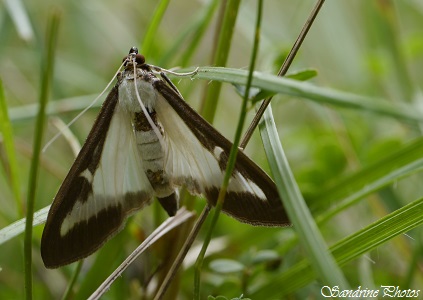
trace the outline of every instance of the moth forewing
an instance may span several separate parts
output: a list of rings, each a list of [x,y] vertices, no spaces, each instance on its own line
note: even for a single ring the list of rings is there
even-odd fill
[[[172,158],[166,163],[166,170],[173,175],[177,184],[187,186],[192,193],[198,192],[205,195],[210,204],[215,205],[226,168],[227,161],[232,143],[228,140],[189,106],[178,94],[161,80],[155,80],[153,85],[161,95],[158,99],[157,111],[159,120],[161,118],[164,128],[168,128],[166,139],[170,145],[171,152],[167,156]],[[274,183],[267,174],[240,150],[233,174],[227,190],[223,207],[223,211],[242,222],[254,225],[275,226],[286,226],[290,224]],[[174,161],[186,161],[185,167],[175,167]],[[178,126],[170,126],[173,124],[181,124]]]
[[[228,156],[232,144],[190,107],[182,98],[176,88],[157,77],[153,71],[160,69],[145,64],[143,57],[133,47],[125,60],[124,69],[117,77],[117,82],[108,95],[86,141],[59,190],[50,209],[41,242],[41,254],[46,267],[55,268],[83,258],[94,252],[122,228],[126,218],[132,213],[149,203],[152,197],[156,196],[169,215],[174,215],[178,207],[178,189],[184,185],[191,194],[203,194],[209,203],[214,205],[223,180]],[[289,225],[289,221],[278,195],[275,185],[268,175],[240,151],[222,210],[240,221],[254,225],[277,226]]]

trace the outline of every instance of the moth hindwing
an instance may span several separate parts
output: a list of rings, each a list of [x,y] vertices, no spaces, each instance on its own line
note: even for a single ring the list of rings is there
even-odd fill
[[[41,254],[46,267],[54,268],[71,263],[92,254],[123,227],[127,217],[149,203],[155,195],[165,209],[171,217],[178,210],[178,189],[183,186],[192,194],[205,196],[210,204],[215,205],[225,171],[228,157],[232,144],[189,106],[183,99],[175,87],[155,75],[158,68],[146,64],[143,56],[139,54],[136,48],[131,48],[129,55],[124,60],[124,67],[117,77],[117,82],[108,95],[90,132],[87,139],[59,190],[50,209],[41,242]],[[235,168],[227,190],[223,210],[227,214],[244,223],[267,226],[285,226],[290,224],[278,194],[274,183],[267,174],[244,154],[239,151]]]

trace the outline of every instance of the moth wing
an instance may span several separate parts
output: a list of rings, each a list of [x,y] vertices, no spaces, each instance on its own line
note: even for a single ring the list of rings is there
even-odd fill
[[[205,195],[210,204],[215,205],[224,176],[228,157],[232,144],[198,114],[172,89],[162,81],[157,81],[153,84],[158,92],[156,111],[165,131],[165,141],[167,145],[167,155],[165,165],[166,172],[170,174],[175,185],[184,185],[192,193]],[[240,151],[237,158],[235,169],[228,187],[223,207],[223,211],[242,222],[254,225],[273,226],[286,226],[290,224],[289,220],[278,194],[275,184],[265,172]]]
[[[143,170],[129,116],[120,109],[118,102],[118,91],[115,86],[109,94],[86,141],[59,190],[50,209],[41,242],[41,254],[46,267],[55,268],[81,259],[93,253],[115,234],[121,230],[128,215],[149,203],[153,193],[152,188]]]

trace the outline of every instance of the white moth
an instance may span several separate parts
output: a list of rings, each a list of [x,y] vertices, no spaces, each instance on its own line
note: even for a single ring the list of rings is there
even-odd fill
[[[170,81],[155,76],[157,68],[147,64],[136,48],[131,48],[129,55],[125,58],[124,69],[117,75],[117,82],[108,95],[86,141],[59,190],[50,209],[41,242],[41,254],[46,267],[55,268],[81,259],[93,253],[122,228],[128,216],[151,202],[155,196],[170,216],[174,215],[178,208],[178,188],[185,186],[190,193],[204,196],[211,205],[215,204],[223,179],[230,150],[232,144],[191,108]],[[289,221],[274,184],[267,174],[240,151],[225,199],[223,211],[238,220],[252,225],[275,226],[289,226]]]

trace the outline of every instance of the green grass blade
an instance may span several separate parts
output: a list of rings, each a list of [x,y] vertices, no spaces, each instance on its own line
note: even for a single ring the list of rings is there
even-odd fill
[[[331,250],[339,263],[343,265],[350,261],[401,234],[407,232],[423,223],[423,197],[382,218],[376,222],[344,239],[332,246]]]
[[[365,167],[343,179],[338,180],[335,185],[325,188],[318,194],[310,196],[308,201],[312,210],[317,212],[327,208],[328,203],[333,203],[339,205],[339,201],[353,203],[354,201],[395,181],[411,174],[421,171],[422,163],[421,155],[423,151],[423,138],[418,138],[404,147],[388,156]]]
[[[58,29],[60,18],[60,13],[54,10],[49,20],[47,28],[46,46],[45,57],[43,58],[41,76],[41,86],[39,104],[39,109],[35,127],[33,150],[33,156],[31,162],[28,187],[26,224],[25,229],[24,255],[25,277],[25,289],[26,299],[32,299],[32,231],[33,215],[35,203],[35,198],[39,167],[41,149],[45,120],[45,110],[49,95],[51,81],[53,77],[53,72],[54,58],[58,33]]]
[[[97,94],[89,94],[91,95],[73,97],[56,100],[47,104],[46,111],[46,115],[54,115],[63,114],[71,112],[79,112],[86,108],[88,103],[94,99],[99,95]],[[35,103],[31,104],[23,105],[16,107],[10,108],[9,112],[11,123],[17,123],[24,122],[32,119],[36,117],[39,109],[39,103]],[[99,101],[90,108],[95,108],[97,109],[103,104]]]
[[[25,231],[26,223],[26,218],[23,218],[5,227],[0,230],[0,245],[17,236],[23,232]],[[47,217],[50,206],[48,206],[41,209],[34,213],[33,222],[32,226],[36,226],[45,223],[45,221]]]
[[[65,292],[62,297],[62,300],[74,299],[73,298],[73,289],[76,283],[83,265],[84,260],[81,260],[76,263],[76,267],[73,273],[70,281],[67,287]]]
[[[195,31],[191,42],[189,46],[183,55],[181,59],[181,65],[185,67],[189,64],[190,59],[198,48],[200,42],[205,35],[204,34],[210,23],[217,7],[220,2],[219,0],[212,0],[206,10],[204,14],[201,18],[199,23]]]
[[[3,142],[5,147],[8,165],[7,166],[9,170],[10,174],[9,179],[14,198],[17,211],[17,216],[23,216],[23,211],[21,199],[19,176],[18,166],[15,153],[16,151],[14,146],[13,135],[13,130],[10,122],[6,100],[4,95],[4,91],[2,81],[0,78],[0,130],[2,134],[3,138]]]
[[[406,61],[406,53],[404,53],[404,49],[403,42],[398,33],[400,30],[400,23],[398,19],[394,17],[395,13],[395,3],[384,3],[374,2],[369,5],[369,9],[367,12],[369,19],[377,20],[379,25],[369,32],[370,38],[375,38],[382,39],[384,44],[389,46],[385,48],[387,51],[384,55],[388,56],[393,68],[393,81],[398,83],[399,92],[400,92],[405,101],[409,101],[413,99],[413,94],[415,91],[413,87],[413,80],[410,75]]]
[[[209,244],[223,206],[228,185],[234,169],[235,168],[236,158],[239,150],[238,147],[241,140],[242,130],[244,125],[247,112],[247,107],[249,98],[249,94],[258,51],[260,35],[260,29],[262,9],[263,4],[261,0],[258,1],[257,17],[254,35],[253,46],[250,63],[248,76],[239,119],[232,147],[230,152],[223,182],[219,193],[211,223],[210,225],[201,250],[196,262],[196,270],[194,290],[194,299],[200,299],[200,279],[201,269],[206,251]]]
[[[392,239],[397,236],[406,232],[423,224],[423,197],[405,206],[382,218],[376,222],[340,241],[330,248],[332,254],[341,266],[352,260]],[[299,289],[312,281],[317,276],[313,272],[310,265],[306,260],[302,260],[280,275],[270,283],[262,286],[250,295],[254,299],[262,299],[261,296],[266,295],[268,290],[273,290],[278,291],[276,296],[282,297]]]
[[[387,173],[380,177],[374,180],[368,180],[367,184],[344,198],[338,199],[332,202],[332,207],[317,218],[318,222],[322,223],[326,221],[338,213],[344,210],[349,207],[355,203],[359,200],[372,193],[380,190],[384,187],[414,173],[423,171],[423,158],[422,158],[405,166],[401,168],[396,169],[389,173]],[[346,189],[344,186],[344,190],[350,191],[349,187]],[[328,207],[325,205],[323,205],[319,208]],[[328,199],[332,196],[329,192]],[[324,199],[324,203],[328,201],[327,199]]]
[[[317,103],[328,104],[338,107],[360,110],[361,113],[366,112],[372,112],[395,118],[401,119],[412,122],[423,120],[423,115],[417,110],[410,106],[399,103],[391,103],[381,99],[357,95],[326,88],[318,87],[306,82],[301,82],[264,73],[258,72],[254,72],[254,77],[252,86],[276,93],[307,99]],[[198,70],[198,73],[195,78],[224,82],[229,82],[235,84],[245,84],[248,71],[237,69],[213,67],[203,67]]]
[[[270,105],[264,114],[263,119],[259,126],[269,164],[277,186],[279,194],[283,200],[283,203],[301,243],[307,253],[312,265],[322,282],[331,286],[339,286],[346,289],[349,285],[340,269],[337,265],[333,257],[328,252],[325,242],[319,231],[315,222],[304,200],[290,168],[281,145],[273,118]]]
[[[177,56],[181,57],[178,61],[178,66],[185,67],[190,64],[191,59],[198,49],[200,42],[204,39],[206,30],[209,27],[218,5],[222,1],[216,0],[212,0],[206,7],[194,15],[193,18],[184,29],[180,31],[179,35],[175,39],[171,46],[163,50],[165,51],[158,62],[158,65],[165,67],[166,66],[170,66],[170,61],[174,61]],[[182,55],[178,54],[182,52]]]
[[[221,2],[226,5],[224,12],[223,23],[218,37],[217,47],[213,64],[217,66],[225,66],[227,61],[231,44],[232,38],[240,4],[240,0],[229,0]],[[221,89],[221,82],[214,82],[207,86],[207,91],[201,112],[204,118],[211,123],[213,123],[216,110]],[[243,84],[246,82],[248,74],[244,79]]]
[[[409,105],[405,105],[398,103],[391,103],[381,99],[377,98],[362,96],[327,88],[318,87],[306,82],[301,82],[255,71],[252,86],[271,92],[302,98],[318,103],[325,104],[329,104],[335,107],[353,109],[363,112],[371,112],[398,119],[404,120],[410,122],[423,121],[423,115]],[[244,85],[247,79],[248,71],[244,70],[227,68],[207,67],[200,67],[195,78],[200,79],[218,81],[241,85]],[[54,114],[71,111],[76,111],[86,107],[86,98],[94,98],[91,96],[83,97],[75,97],[51,103],[48,107],[48,114]],[[34,117],[33,109],[39,106],[29,105],[11,109],[10,114],[12,123]]]
[[[22,39],[26,41],[30,41],[34,39],[34,31],[28,14],[25,9],[25,6],[21,0],[5,0],[4,4],[10,16],[13,21],[17,31]]]
[[[153,51],[153,47],[155,42],[158,28],[161,21],[169,3],[169,0],[161,0],[158,5],[154,13],[148,28],[145,35],[142,45],[140,53],[142,53],[147,58],[151,56],[151,52]]]

